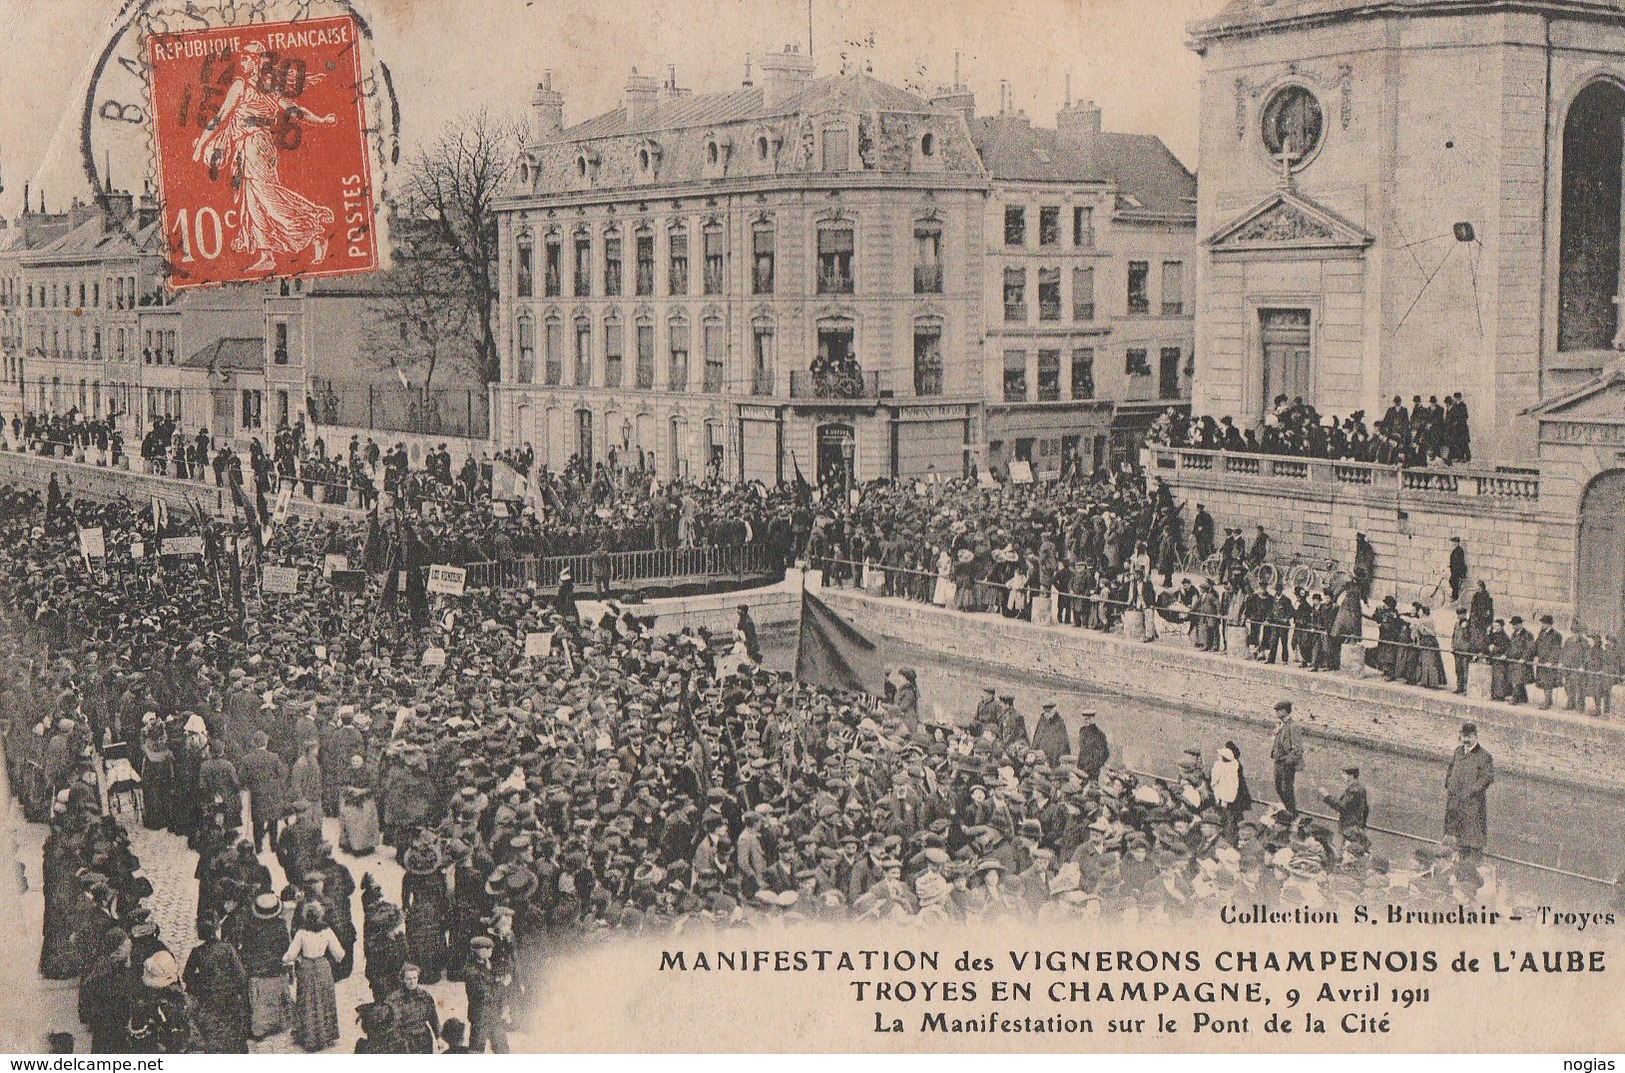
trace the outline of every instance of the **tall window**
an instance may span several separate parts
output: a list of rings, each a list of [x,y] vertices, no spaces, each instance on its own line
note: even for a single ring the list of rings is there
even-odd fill
[[[554,318],[544,324],[544,382],[548,385],[559,385],[562,380],[562,323]]]
[[[1060,351],[1056,349],[1040,349],[1037,353],[1037,399],[1041,402],[1051,402],[1060,400]]]
[[[624,359],[623,329],[620,321],[606,321],[604,328],[605,342],[605,355],[604,386],[611,388],[622,387]]]
[[[941,329],[934,327],[917,327],[914,334],[914,391],[917,396],[929,396],[942,394],[943,389],[943,366],[941,350]]]
[[[117,331],[117,340],[116,347],[117,359],[122,362],[127,358],[127,338],[126,329],[120,327]]]
[[[719,393],[723,390],[725,373],[725,337],[722,324],[715,321],[708,321],[702,327],[702,338],[704,349],[704,371],[703,390],[708,393]]]
[[[821,294],[852,294],[854,289],[852,267],[854,247],[854,234],[851,224],[836,223],[821,227],[818,232],[818,268],[817,291]]]
[[[1027,318],[1026,293],[1026,272],[1024,268],[1016,267],[1007,267],[1004,271],[1003,295],[1004,307],[1004,321],[1009,322],[1024,322]]]
[[[1125,354],[1125,375],[1131,377],[1147,377],[1151,375],[1151,369],[1148,358],[1148,351],[1143,348],[1129,348]]]
[[[1025,244],[1026,225],[1024,208],[1020,206],[1006,206],[1004,213],[1004,241],[1007,246],[1021,246]]]
[[[1040,208],[1039,233],[1039,245],[1044,246],[1055,245],[1059,243],[1060,228],[1060,209],[1056,206],[1044,206]]]
[[[714,295],[722,294],[724,290],[724,266],[723,233],[719,224],[709,224],[704,227],[702,234],[704,265],[703,294]]]
[[[1073,245],[1079,247],[1092,247],[1095,243],[1093,224],[1093,208],[1088,206],[1075,206],[1073,210]]]
[[[1094,364],[1095,354],[1093,348],[1078,348],[1073,350],[1071,358],[1071,374],[1070,379],[1071,397],[1076,400],[1085,400],[1092,399],[1095,393],[1094,374]]]
[[[635,293],[640,296],[648,296],[653,295],[655,267],[654,237],[652,233],[641,231],[635,237],[636,251],[636,270]]]
[[[278,321],[274,323],[273,348],[273,362],[277,365],[285,365],[289,363],[288,324],[284,321]]]
[[[1073,319],[1077,321],[1092,321],[1095,316],[1095,273],[1093,267],[1075,267],[1072,272],[1072,297]]]
[[[1177,347],[1164,347],[1160,349],[1158,373],[1159,387],[1158,391],[1160,399],[1173,400],[1180,397],[1180,381],[1181,349]]]
[[[258,429],[262,427],[263,419],[263,393],[258,390],[241,390],[242,416],[241,425],[242,429]]]
[[[752,364],[752,393],[756,395],[772,395],[774,391],[774,336],[771,327],[757,326],[753,331]]]
[[[534,251],[532,242],[528,235],[520,239],[517,249],[515,293],[519,297],[528,298],[533,296],[533,261]]]
[[[689,258],[687,234],[686,230],[679,226],[671,229],[669,233],[669,268],[668,272],[669,290],[670,295],[686,295],[689,291]]]
[[[839,171],[848,169],[850,165],[850,134],[845,128],[824,128],[822,141],[823,157],[823,171]]]
[[[533,322],[527,318],[520,318],[516,327],[518,356],[517,360],[516,381],[521,384],[533,384],[535,375],[534,356]]]
[[[173,329],[163,333],[164,339],[165,363],[171,365],[176,364],[176,333]]]
[[[1149,314],[1149,300],[1148,283],[1149,267],[1146,261],[1130,261],[1128,265],[1127,286],[1127,313],[1132,314]]]
[[[1003,380],[1004,402],[1026,402],[1028,397],[1027,388],[1026,352],[1019,350],[1006,350],[1004,354]]]
[[[558,235],[549,235],[545,240],[544,271],[544,296],[549,297],[559,297],[561,293],[561,277],[562,273],[561,260],[561,244]]]
[[[1039,316],[1040,321],[1055,321],[1061,318],[1061,273],[1058,267],[1038,269],[1038,296],[1040,309]]]
[[[687,390],[690,352],[690,330],[687,322],[675,321],[669,325],[669,351],[670,357],[668,383],[669,390],[681,392]]]
[[[775,246],[775,232],[772,226],[767,224],[759,224],[753,230],[753,257],[752,290],[753,294],[772,294],[774,290]]]
[[[636,327],[636,348],[635,387],[644,390],[652,389],[654,382],[655,361],[654,356],[654,326],[648,323],[638,323]]]
[[[914,231],[915,246],[914,293],[933,294],[941,293],[943,288],[941,252],[942,244],[942,226],[935,222],[928,221],[916,223]]]
[[[609,296],[618,296],[622,294],[622,282],[623,240],[619,233],[611,232],[605,235],[604,246],[604,295]]]
[[[589,235],[579,234],[575,237],[574,297],[586,297],[591,295],[591,240]]]
[[[573,383],[578,386],[591,386],[591,333],[589,321],[582,319],[575,322],[575,341]]]
[[[1183,316],[1184,308],[1183,298],[1184,288],[1183,263],[1178,261],[1165,261],[1162,265],[1162,295],[1161,311],[1164,316]]]

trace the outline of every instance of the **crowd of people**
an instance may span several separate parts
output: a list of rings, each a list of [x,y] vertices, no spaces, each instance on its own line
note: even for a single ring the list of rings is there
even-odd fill
[[[1375,463],[1411,467],[1445,465],[1472,461],[1469,412],[1461,391],[1444,397],[1430,396],[1425,404],[1417,394],[1408,408],[1397,394],[1381,419],[1368,426],[1365,411],[1357,411],[1339,420],[1335,415],[1322,415],[1300,397],[1278,396],[1258,428],[1240,428],[1231,416],[1187,416],[1171,409],[1156,419],[1147,440],[1157,445]]]
[[[1336,821],[1254,804],[1237,744],[1225,741],[1211,765],[1194,743],[1176,773],[1160,779],[1123,770],[1089,712],[1075,737],[1053,703],[1030,723],[1007,694],[939,722],[922,718],[912,670],[886,701],[810,687],[752,662],[748,615],[732,639],[694,628],[667,632],[629,612],[581,622],[572,593],[472,590],[431,609],[420,586],[399,600],[374,576],[361,596],[338,593],[321,576],[322,556],[339,548],[364,561],[363,530],[287,518],[267,553],[306,568],[298,593],[224,600],[202,561],[131,557],[133,543],[156,546],[150,511],[0,487],[0,683],[11,781],[30,818],[48,823],[42,973],[80,981],[86,1023],[97,1050],[230,1052],[291,1025],[301,1047],[322,1050],[339,1037],[334,981],[359,971],[369,984],[360,1051],[427,1053],[443,1027],[424,984],[459,980],[467,996],[467,1048],[503,1050],[547,982],[549,964],[576,945],[620,934],[779,926],[805,920],[883,920],[910,927],[1011,916],[1166,921],[1204,915],[1229,902],[1338,906],[1371,897],[1436,907],[1497,900],[1494,870],[1477,859],[1484,830],[1458,808],[1451,842],[1394,860],[1373,852],[1356,793],[1335,797]],[[1178,516],[1166,494],[1107,476],[998,503],[966,488],[878,488],[824,509],[808,538],[825,556],[861,545],[860,560],[924,554],[927,533],[947,539],[948,580],[961,557],[1002,573],[1034,548],[1037,568],[1076,549],[1109,565],[1136,559]],[[141,781],[141,824],[183,838],[196,855],[196,937],[158,934],[119,800],[126,769]],[[342,863],[384,845],[406,872],[398,891]],[[100,526],[108,555],[88,579],[75,530]],[[1484,769],[1461,785],[1487,789]]]

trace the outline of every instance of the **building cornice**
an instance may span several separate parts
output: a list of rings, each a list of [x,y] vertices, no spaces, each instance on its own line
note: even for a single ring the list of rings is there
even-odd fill
[[[1331,23],[1390,17],[1454,17],[1510,13],[1520,13],[1625,24],[1625,6],[1618,0],[1290,0],[1268,3],[1236,1],[1215,17],[1187,24],[1187,47],[1199,53],[1214,43],[1228,39],[1318,27]]]
[[[511,195],[498,199],[493,206],[498,213],[616,204],[678,200],[708,202],[730,197],[795,193],[824,194],[843,191],[864,192],[895,190],[901,192],[977,192],[987,194],[991,188],[989,180],[982,176],[945,173],[898,173],[870,174],[853,172],[827,176],[804,174],[778,177],[752,176],[681,183]]]

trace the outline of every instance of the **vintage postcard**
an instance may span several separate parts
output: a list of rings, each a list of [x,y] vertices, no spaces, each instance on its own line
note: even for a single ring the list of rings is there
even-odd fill
[[[1592,1073],[1625,1047],[1618,983],[1625,909],[1625,648],[1625,7],[1614,0],[1020,0],[1017,4],[507,0],[0,0],[0,975],[0,1052],[35,1055],[433,1054],[584,1053],[1547,1054]]]

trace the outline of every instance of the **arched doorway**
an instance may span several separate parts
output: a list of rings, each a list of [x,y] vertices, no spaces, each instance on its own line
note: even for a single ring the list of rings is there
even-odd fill
[[[1622,153],[1625,149],[1625,90],[1612,82],[1598,81],[1584,88],[1571,105],[1564,124],[1560,253],[1558,339],[1559,351],[1596,350],[1611,348],[1619,325],[1615,299],[1621,292],[1621,221]]]
[[[1581,500],[1576,577],[1575,618],[1583,630],[1618,634],[1625,625],[1625,470],[1614,470],[1599,475],[1588,486]]]

